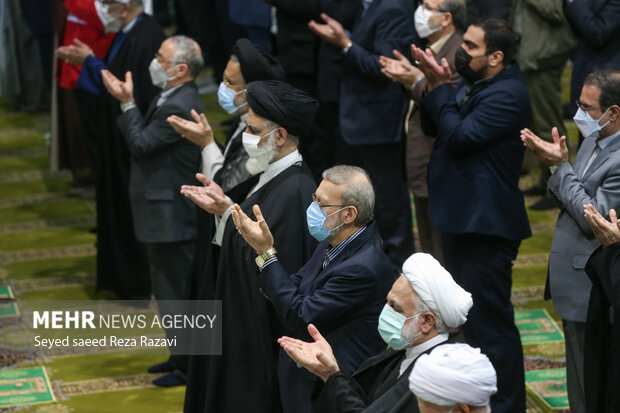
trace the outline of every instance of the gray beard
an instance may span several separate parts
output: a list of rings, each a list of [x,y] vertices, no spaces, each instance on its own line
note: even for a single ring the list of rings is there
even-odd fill
[[[264,153],[256,157],[251,157],[247,160],[246,165],[246,169],[253,175],[255,175],[263,172],[267,169],[269,165],[277,155],[278,153],[275,146],[271,148]]]

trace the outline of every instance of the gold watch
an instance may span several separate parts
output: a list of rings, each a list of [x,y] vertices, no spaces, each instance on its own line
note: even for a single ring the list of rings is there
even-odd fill
[[[267,260],[275,256],[277,252],[275,248],[271,247],[266,251],[262,254],[258,255],[255,259],[255,261],[258,267],[262,267]]]

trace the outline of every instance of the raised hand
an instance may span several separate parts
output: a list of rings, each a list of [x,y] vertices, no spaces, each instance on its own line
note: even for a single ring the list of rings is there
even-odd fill
[[[274,243],[274,239],[258,205],[253,205],[253,211],[257,221],[254,221],[245,214],[238,204],[234,204],[232,208],[231,213],[234,223],[239,232],[250,246],[255,249],[259,255],[273,247]]]
[[[521,130],[521,139],[525,147],[529,149],[545,166],[559,165],[568,161],[569,157],[568,149],[566,143],[566,136],[560,137],[557,127],[553,127],[552,130],[553,143],[547,142],[540,138],[527,128]]]
[[[278,342],[290,357],[298,364],[325,381],[330,377],[340,371],[337,362],[330,345],[323,337],[318,330],[313,324],[308,324],[308,331],[315,342],[310,343],[289,337],[285,336],[278,339]]]
[[[428,81],[427,91],[430,91],[440,85],[451,81],[452,73],[446,58],[441,58],[441,64],[438,64],[431,50],[427,48],[426,51],[416,47],[415,45],[411,45],[412,53],[413,58],[419,63],[419,67],[426,77]]]
[[[199,115],[193,108],[190,113],[194,121],[187,120],[175,115],[172,115],[167,118],[168,123],[182,136],[186,138],[201,147],[201,149],[214,142],[214,137],[212,129],[209,124],[206,117],[203,113]]]
[[[584,205],[584,215],[594,234],[601,244],[605,247],[620,241],[620,224],[615,210],[610,208],[609,213],[610,221],[607,221],[596,209],[592,204]]]
[[[110,94],[122,103],[130,102],[134,100],[133,95],[133,86],[132,75],[130,71],[125,72],[125,82],[122,82],[106,69],[101,70],[103,83]]]
[[[408,89],[419,79],[424,76],[423,72],[410,63],[408,59],[397,50],[393,50],[393,53],[396,59],[389,58],[385,56],[380,56],[380,63],[383,67],[381,70],[383,74],[393,81],[396,81],[404,85]]]
[[[55,53],[57,57],[63,60],[68,63],[79,65],[82,65],[87,56],[94,55],[93,51],[89,46],[78,39],[74,38],[74,45],[61,46],[56,49]]]
[[[215,215],[222,216],[227,209],[232,205],[232,201],[228,199],[219,185],[202,174],[198,173],[195,177],[205,185],[203,186],[182,185],[180,193],[190,199],[201,208],[210,213]]]
[[[308,25],[310,30],[327,42],[336,46],[342,49],[348,44],[350,40],[346,34],[342,25],[336,20],[330,17],[326,13],[321,13],[321,18],[326,24],[317,23],[315,20],[311,20]]]

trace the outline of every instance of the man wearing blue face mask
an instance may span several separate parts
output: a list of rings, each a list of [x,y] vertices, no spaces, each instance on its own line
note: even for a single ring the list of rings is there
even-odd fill
[[[257,222],[251,220],[236,206],[231,214],[242,236],[259,253],[257,285],[271,303],[288,334],[296,337],[307,338],[306,325],[313,322],[323,331],[333,345],[343,371],[353,373],[366,358],[381,351],[385,346],[377,331],[377,319],[385,301],[385,297],[397,274],[390,261],[381,248],[381,242],[373,217],[374,193],[371,181],[364,170],[355,166],[339,165],[323,171],[323,180],[313,195],[313,199],[306,211],[306,219],[309,232],[320,243],[304,266],[292,275],[282,266],[277,255],[269,256],[274,247],[287,243],[286,239],[274,239],[258,207],[253,207]],[[298,367],[280,350],[278,371],[283,412],[312,413],[310,399],[315,379],[313,375]]]
[[[568,396],[572,412],[585,412],[584,352],[587,310],[592,285],[585,272],[585,266],[592,252],[600,246],[584,216],[584,204],[591,204],[600,212],[620,208],[620,70],[603,70],[591,74],[586,77],[578,103],[579,107],[574,119],[584,139],[572,166],[568,163],[569,157],[565,136],[560,137],[555,127],[552,132],[554,143],[544,142],[527,128],[520,132],[524,145],[534,153],[542,163],[550,169],[550,176],[547,183],[548,188],[561,204],[562,209],[558,218],[549,256],[547,286],[544,298],[553,300],[554,307],[563,320],[566,350]]]
[[[392,286],[378,321],[378,331],[389,349],[366,360],[352,376],[344,367],[343,359],[337,345],[327,334],[325,339],[313,323],[307,326],[314,343],[284,336],[278,340],[281,346],[294,361],[322,379],[324,386],[318,386],[313,396],[314,411],[324,413],[415,413],[419,412],[416,398],[409,390],[409,376],[420,355],[429,353],[433,349],[449,342],[449,330],[457,329],[466,322],[467,315],[473,304],[471,295],[457,284],[439,262],[429,254],[417,253],[408,258],[402,266],[403,273]]]

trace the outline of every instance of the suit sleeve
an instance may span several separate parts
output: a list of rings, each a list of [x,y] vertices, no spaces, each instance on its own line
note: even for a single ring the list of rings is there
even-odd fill
[[[118,119],[118,125],[126,140],[133,156],[138,159],[147,158],[173,144],[180,142],[185,141],[172,127],[166,120],[167,117],[174,114],[181,117],[186,117],[186,111],[172,105],[164,110],[160,110],[157,117],[152,120],[148,124],[144,125],[142,115],[137,107],[131,109],[120,115]]]
[[[397,49],[407,57],[411,54],[406,52],[415,37],[413,30],[412,13],[410,16],[406,10],[398,8],[391,8],[386,11],[385,14],[377,24],[374,43],[372,52],[368,50],[353,41],[353,45],[346,54],[344,60],[345,64],[353,65],[365,75],[380,81],[389,82],[389,80],[381,71],[382,66],[379,62],[379,57],[382,55],[393,57],[393,50]]]
[[[352,308],[358,307],[366,302],[369,294],[373,289],[376,282],[375,274],[369,266],[360,264],[346,266],[346,271],[332,274],[325,284],[308,295],[303,295],[298,292],[298,287],[286,273],[280,264],[276,262],[268,266],[258,277],[258,284],[267,294],[279,317],[288,330],[298,332],[304,332],[308,323],[316,323],[320,329],[321,322],[332,320],[342,315]]]
[[[367,406],[365,400],[367,396],[361,387],[354,379],[339,372],[328,379],[320,389],[313,395],[312,402],[315,413],[316,412],[347,413],[361,413]]]
[[[597,189],[593,197],[587,194],[581,181],[576,175],[571,165],[567,161],[559,166],[555,173],[548,179],[548,188],[558,199],[562,204],[568,213],[578,225],[585,234],[592,235],[592,231],[587,222],[584,216],[583,205],[588,204],[592,204],[602,215],[607,216],[609,209],[617,207],[619,199],[620,187],[620,175],[617,169],[613,171]]]
[[[566,3],[565,10],[566,15],[571,25],[579,34],[581,38],[587,39],[589,44],[595,47],[602,47],[610,40],[610,36],[615,32],[620,25],[620,1],[614,0],[607,1],[604,7],[596,14],[591,9],[591,3],[584,0],[574,0]]]
[[[476,151],[506,137],[508,132],[517,129],[522,122],[522,115],[517,96],[509,89],[498,90],[484,98],[474,110],[463,118],[459,112],[459,108],[456,101],[455,93],[450,84],[443,84],[430,92],[422,101],[426,111],[425,114],[431,118],[437,130],[437,135],[447,146],[452,154],[469,153]]]

